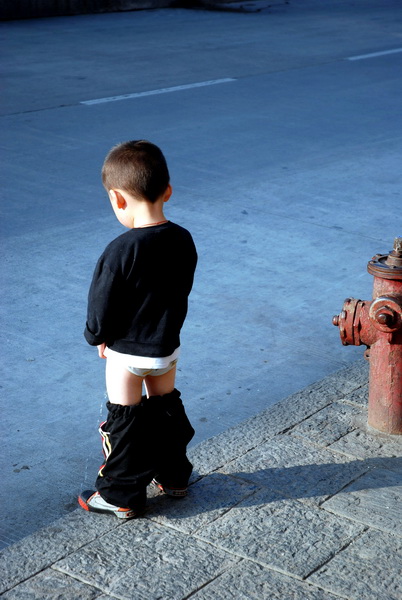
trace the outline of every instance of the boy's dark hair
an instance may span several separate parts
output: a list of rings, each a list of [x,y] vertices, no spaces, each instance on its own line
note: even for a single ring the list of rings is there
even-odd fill
[[[139,196],[153,204],[167,189],[170,179],[167,163],[162,152],[157,146],[146,140],[124,142],[112,148],[106,157],[102,170],[102,182],[107,191],[111,189],[120,189],[134,196]]]

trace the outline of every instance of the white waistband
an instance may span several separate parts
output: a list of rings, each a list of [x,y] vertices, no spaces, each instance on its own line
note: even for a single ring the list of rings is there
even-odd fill
[[[106,348],[104,353],[107,358],[111,358],[114,360],[119,360],[122,364],[136,368],[155,369],[159,369],[167,367],[171,362],[179,357],[180,351],[180,346],[169,356],[165,357],[147,357],[139,356],[117,352],[107,347]]]

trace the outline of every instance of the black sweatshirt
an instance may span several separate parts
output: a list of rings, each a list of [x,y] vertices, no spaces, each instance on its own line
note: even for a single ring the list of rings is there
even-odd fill
[[[109,244],[101,256],[96,266],[89,292],[87,320],[84,334],[88,343],[95,346],[104,343],[113,350],[138,356],[159,357],[169,356],[180,344],[180,332],[187,313],[188,297],[192,287],[197,258],[195,246],[190,233],[180,226],[169,221],[163,224],[151,227],[131,229],[118,237]]]

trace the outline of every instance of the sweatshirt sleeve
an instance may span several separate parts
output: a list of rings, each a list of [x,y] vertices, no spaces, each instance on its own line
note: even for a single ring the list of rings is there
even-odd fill
[[[101,256],[96,266],[89,291],[88,298],[87,319],[84,334],[86,341],[93,346],[111,342],[115,334],[113,321],[118,310],[118,299],[119,293],[118,276],[114,274]]]

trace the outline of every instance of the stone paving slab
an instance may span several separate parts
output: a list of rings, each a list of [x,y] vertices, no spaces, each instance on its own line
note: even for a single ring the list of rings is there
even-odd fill
[[[313,504],[319,504],[334,494],[368,470],[369,466],[363,461],[352,460],[322,448],[317,447],[304,440],[296,439],[288,435],[281,435],[260,445],[256,448],[227,465],[223,470],[224,472],[261,486],[265,486],[282,494],[284,498],[302,499]]]
[[[316,383],[329,394],[332,391],[337,397],[337,401],[343,398],[348,398],[355,393],[359,395],[361,392],[365,393],[368,383],[369,365],[367,361],[363,360],[359,360],[350,366],[337,371]],[[366,397],[365,395],[367,405],[367,394]]]
[[[365,408],[367,407],[369,390],[368,389],[368,383],[365,384],[349,393],[345,396],[343,401],[345,402]]]
[[[402,458],[395,460],[399,466],[398,470],[392,471],[381,469],[374,469],[364,475],[323,504],[323,508],[334,513],[361,523],[402,537]],[[402,563],[401,565],[401,580],[402,578]]]
[[[56,521],[49,527],[42,529],[0,552],[0,593],[8,589],[19,582],[29,578],[48,567],[61,558],[98,538],[107,532],[113,530],[119,526],[117,519],[99,519],[97,515],[85,513],[81,510],[76,510],[65,517]]]
[[[365,425],[363,428],[352,431],[329,446],[329,449],[342,453],[348,456],[364,459],[369,458],[376,458],[379,463],[385,464],[388,458],[394,458],[402,455],[402,436],[391,436],[370,430]],[[388,468],[393,468],[391,460]],[[383,457],[384,461],[379,460]]]
[[[156,600],[161,598],[180,599],[185,597],[238,562],[239,558],[230,553],[214,548],[202,541],[196,540],[175,530],[141,519],[130,521],[109,534],[101,537],[92,544],[56,563],[54,568],[112,595],[130,600]]]
[[[313,507],[309,507],[297,501],[282,500],[267,502],[266,492],[264,489],[259,495],[255,495],[241,503],[221,518],[203,529],[198,535],[202,539],[207,541],[220,549],[233,552],[237,555],[254,561],[269,568],[301,578],[305,578],[365,530],[364,526]]]
[[[333,557],[331,561],[309,577],[308,581],[317,584],[327,591],[335,593],[350,600],[402,600],[402,539],[397,537],[374,530],[370,530],[365,533],[341,552]]]
[[[343,403],[337,402],[324,408],[299,424],[292,430],[292,435],[296,435],[317,444],[321,446],[327,446],[337,441],[356,428],[357,420],[361,422],[363,413],[362,408]]]
[[[3,594],[4,600],[42,600],[49,599],[72,600],[93,600],[99,597],[99,591],[95,588],[49,568],[17,586],[13,589]]]
[[[339,600],[339,596],[335,596],[306,583],[291,579],[278,572],[272,571],[250,561],[242,560],[237,567],[221,575],[191,597],[195,600],[261,600],[265,599],[274,600]]]

